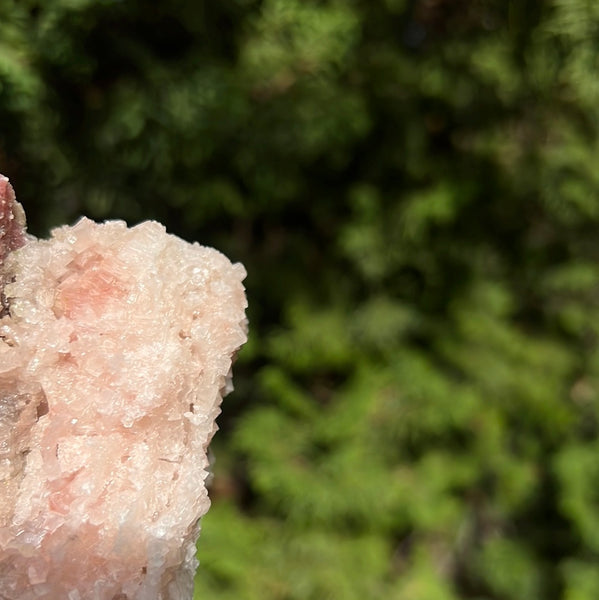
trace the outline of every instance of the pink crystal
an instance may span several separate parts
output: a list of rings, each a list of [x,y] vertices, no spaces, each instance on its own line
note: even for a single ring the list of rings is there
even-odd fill
[[[0,299],[1,303],[0,308],[0,316],[5,312],[6,306],[6,302],[2,293],[4,283],[9,280],[11,274],[2,269],[4,261],[9,252],[16,249],[25,244],[26,240],[25,229],[25,214],[20,204],[16,202],[14,190],[5,176],[0,175]]]
[[[25,243],[25,215],[21,205],[16,202],[14,191],[8,180],[5,176],[0,175],[0,267],[9,252],[21,246]]]
[[[205,483],[208,467],[206,449],[213,434],[222,396],[230,390],[232,356],[246,340],[244,269],[213,249],[187,243],[167,233],[159,223],[146,222],[129,229],[120,221],[97,224],[84,218],[74,226],[56,229],[48,242],[24,237],[24,221],[6,178],[0,179],[0,281],[7,282],[3,291],[5,310],[0,322],[0,598],[7,600],[51,599],[86,600],[191,600],[200,517],[210,508]]]

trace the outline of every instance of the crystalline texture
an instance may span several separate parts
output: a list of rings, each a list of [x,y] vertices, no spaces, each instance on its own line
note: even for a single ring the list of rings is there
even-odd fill
[[[13,189],[6,177],[0,175],[0,267],[9,252],[21,246],[25,243],[25,215],[21,205],[17,203]]]
[[[7,307],[3,293],[3,287],[10,275],[3,268],[4,261],[9,252],[18,248],[26,243],[25,228],[25,215],[21,205],[17,203],[13,189],[6,177],[0,175],[0,299],[1,303],[0,308],[0,316],[4,313]]]
[[[3,284],[4,311],[0,323],[0,599],[190,600],[196,566],[195,543],[199,533],[199,519],[208,509],[206,448],[214,432],[221,396],[229,390],[232,357],[245,340],[244,267],[232,264],[219,252],[169,236],[160,224],[148,221],[130,229],[121,221],[98,224],[84,218],[74,226],[55,229],[47,242],[24,236],[24,216],[5,177],[0,182],[0,280]]]

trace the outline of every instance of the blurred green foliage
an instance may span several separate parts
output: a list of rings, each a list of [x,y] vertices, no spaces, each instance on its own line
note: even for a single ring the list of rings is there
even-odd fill
[[[0,0],[0,170],[11,177],[36,234],[84,213],[94,218],[160,219],[176,234],[215,246],[246,265],[252,338],[236,364],[236,392],[225,402],[215,449],[214,506],[203,523],[196,597],[226,600],[303,600],[384,598],[406,600],[596,600],[599,596],[599,168],[599,4],[582,0],[168,0]]]

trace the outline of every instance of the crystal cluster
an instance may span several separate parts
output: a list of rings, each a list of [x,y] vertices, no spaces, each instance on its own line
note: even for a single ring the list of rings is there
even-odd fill
[[[85,218],[73,226],[55,229],[50,240],[37,240],[24,234],[24,216],[5,177],[0,182],[0,282],[3,286],[0,325],[0,597],[4,600],[57,599],[76,600],[191,600],[199,519],[210,507],[205,484],[208,469],[207,446],[213,434],[222,396],[231,389],[230,376],[233,355],[246,340],[244,268],[212,249],[182,241],[153,221],[130,228],[118,221],[97,224]]]

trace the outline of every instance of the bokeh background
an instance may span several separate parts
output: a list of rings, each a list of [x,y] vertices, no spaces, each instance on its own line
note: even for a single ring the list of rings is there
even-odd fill
[[[236,390],[225,402],[214,449],[213,507],[203,523],[196,591],[197,600],[598,600],[599,592],[599,3],[583,0],[0,0],[0,171],[10,176],[36,235],[86,214],[95,219],[160,220],[176,235],[216,247],[246,266],[251,336],[235,367]]]

